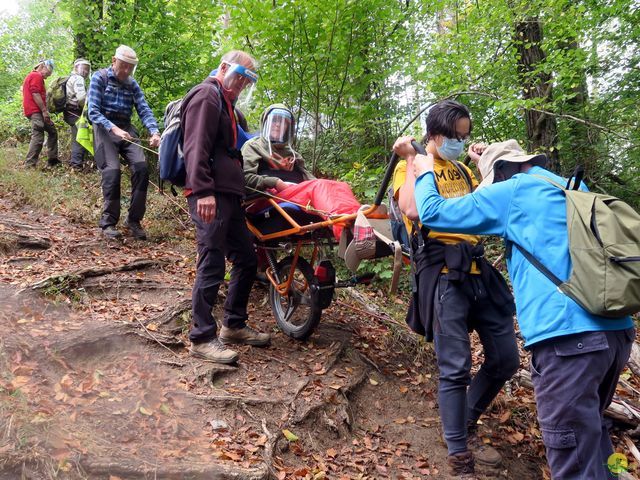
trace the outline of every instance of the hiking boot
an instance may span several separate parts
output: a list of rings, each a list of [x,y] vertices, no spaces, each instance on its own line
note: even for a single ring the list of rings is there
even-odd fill
[[[468,434],[467,444],[468,448],[472,453],[477,463],[492,467],[496,467],[500,465],[502,461],[502,456],[497,450],[490,445],[484,443],[477,433],[478,431],[470,430]]]
[[[146,232],[139,222],[126,220],[124,226],[128,229],[130,234],[135,238],[141,240],[146,240],[147,238]]]
[[[219,337],[221,342],[224,344],[243,344],[255,346],[267,346],[270,342],[270,335],[266,333],[260,333],[250,327],[246,326],[243,328],[234,329],[224,326],[222,326]]]
[[[447,461],[449,466],[450,474],[456,478],[468,480],[476,480],[474,462],[474,458],[471,451],[467,450],[467,451],[454,454],[448,456]]]
[[[48,167],[51,168],[57,167],[62,165],[61,161],[58,159],[49,159],[47,163]]]
[[[116,239],[121,237],[121,233],[117,230],[115,226],[111,225],[107,226],[102,229],[102,233],[106,238],[111,239]]]
[[[226,348],[217,337],[207,342],[201,343],[193,343],[189,351],[192,356],[218,363],[227,364],[235,363],[238,360],[239,354],[233,350]]]

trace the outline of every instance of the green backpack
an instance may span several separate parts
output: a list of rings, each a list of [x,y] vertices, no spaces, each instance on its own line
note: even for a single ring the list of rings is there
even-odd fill
[[[50,113],[59,113],[64,111],[66,107],[66,86],[69,76],[65,76],[63,77],[59,77],[52,81],[46,93],[47,108]]]
[[[640,311],[640,215],[631,207],[620,199],[608,195],[578,190],[583,172],[577,168],[573,187],[564,187],[544,176],[532,175],[552,184],[564,192],[566,199],[567,227],[572,268],[570,278],[564,282],[557,277],[521,246],[515,245],[534,266],[557,286],[560,291],[567,295],[592,314],[612,318],[620,318]]]

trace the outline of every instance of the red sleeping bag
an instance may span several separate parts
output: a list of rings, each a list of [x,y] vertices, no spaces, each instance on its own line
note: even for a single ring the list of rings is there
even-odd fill
[[[274,195],[280,198],[304,206],[308,205],[320,211],[320,215],[326,218],[330,215],[351,214],[357,212],[361,205],[355,197],[348,183],[325,179],[314,179],[305,181],[298,184],[292,185]],[[333,230],[334,235],[339,241],[342,230],[342,226],[334,225]]]

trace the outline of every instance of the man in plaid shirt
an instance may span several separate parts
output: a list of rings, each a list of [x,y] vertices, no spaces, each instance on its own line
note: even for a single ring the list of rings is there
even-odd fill
[[[94,130],[94,145],[96,166],[101,170],[103,198],[103,211],[99,224],[106,238],[117,238],[122,235],[116,228],[120,215],[120,185],[121,175],[119,154],[130,167],[132,188],[130,206],[125,226],[134,238],[146,240],[146,233],[140,223],[145,213],[149,174],[143,150],[139,145],[138,133],[131,123],[131,119],[134,105],[143,124],[151,132],[150,147],[157,147],[160,142],[158,125],[139,85],[132,77],[138,62],[137,54],[129,46],[121,45],[116,50],[111,67],[100,70],[93,74],[90,85],[88,105],[88,115]]]

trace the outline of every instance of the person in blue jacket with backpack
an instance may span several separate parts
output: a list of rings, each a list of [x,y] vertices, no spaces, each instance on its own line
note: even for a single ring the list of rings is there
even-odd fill
[[[512,247],[506,259],[515,295],[518,322],[525,341],[525,347],[531,354],[530,367],[538,411],[538,417],[553,479],[595,479],[616,478],[607,466],[613,450],[603,412],[612,400],[619,376],[629,357],[635,333],[630,316],[615,319],[596,316],[583,309],[576,301],[564,294],[523,255],[523,249],[529,252],[558,278],[568,278],[572,268],[567,229],[566,203],[563,191],[540,177],[546,177],[564,186],[565,179],[543,168],[546,162],[545,155],[527,155],[514,139],[488,146],[477,160],[484,180],[473,193],[457,198],[444,199],[437,191],[433,171],[432,155],[417,155],[411,144],[411,137],[401,137],[394,146],[395,152],[407,159],[416,176],[415,197],[420,220],[430,228],[473,234],[489,234],[502,236]]]

